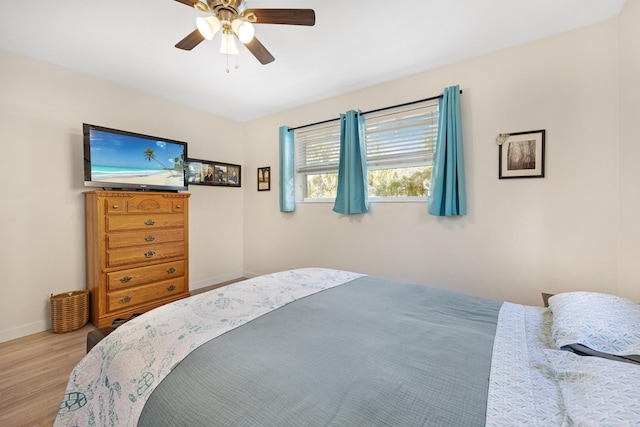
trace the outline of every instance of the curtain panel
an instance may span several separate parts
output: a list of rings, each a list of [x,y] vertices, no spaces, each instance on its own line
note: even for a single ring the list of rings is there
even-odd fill
[[[340,155],[337,194],[333,210],[337,213],[349,215],[366,213],[369,207],[368,196],[368,183],[366,153],[366,146],[364,134],[364,120],[359,111],[352,110],[340,115],[341,124],[340,135]]]
[[[296,203],[295,198],[295,187],[294,178],[295,172],[294,149],[294,133],[288,126],[280,126],[279,131],[280,156],[279,159],[280,167],[279,186],[280,208],[280,212],[294,212]]]
[[[439,101],[439,112],[438,133],[434,155],[431,183],[428,198],[428,213],[437,216],[447,216],[466,215],[467,211],[462,132],[462,127],[460,107],[460,94],[459,85],[444,88],[443,96]]]

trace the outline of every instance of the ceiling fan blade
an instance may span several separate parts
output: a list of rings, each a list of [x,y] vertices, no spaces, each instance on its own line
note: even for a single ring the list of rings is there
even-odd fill
[[[174,46],[180,49],[187,50],[191,50],[204,40],[204,38],[201,34],[197,28]]]
[[[294,25],[313,26],[315,23],[315,12],[311,9],[247,9],[242,15],[250,20],[249,21],[255,24],[277,24]],[[249,18],[251,14],[255,15],[255,22]]]
[[[275,59],[272,55],[257,38],[254,37],[251,41],[245,44],[248,49],[263,65],[273,62]]]
[[[199,2],[199,0],[175,0],[181,3],[191,7],[195,7],[195,4]]]

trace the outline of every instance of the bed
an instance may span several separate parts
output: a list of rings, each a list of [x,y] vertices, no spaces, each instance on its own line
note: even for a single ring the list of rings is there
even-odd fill
[[[640,366],[634,356],[640,353],[640,305],[611,295],[582,292],[556,295],[549,300],[550,308],[526,306],[465,295],[421,285],[393,282],[353,272],[309,267],[252,278],[163,306],[123,324],[93,348],[72,372],[54,426],[469,426],[640,425]],[[586,357],[584,351],[596,352]]]

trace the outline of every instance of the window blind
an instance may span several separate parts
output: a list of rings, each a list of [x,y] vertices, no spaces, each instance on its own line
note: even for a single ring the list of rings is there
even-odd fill
[[[438,127],[438,99],[434,98],[420,102],[364,113],[365,136],[367,149],[367,164],[370,169],[380,169],[419,166],[431,164],[436,142]],[[296,173],[316,175],[331,173],[337,173],[339,165],[340,143],[340,120],[336,119],[294,129]]]
[[[427,102],[364,114],[365,133],[367,148],[367,162],[370,167],[406,164],[423,164],[431,161],[436,142],[438,126],[438,102],[432,100]]]
[[[336,120],[321,124],[294,130],[295,134],[296,164],[296,169],[298,173],[305,173],[335,171],[337,172],[339,164],[340,146],[340,122],[337,118]]]

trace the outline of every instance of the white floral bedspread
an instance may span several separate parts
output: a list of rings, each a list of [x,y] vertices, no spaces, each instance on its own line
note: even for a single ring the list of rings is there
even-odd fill
[[[503,427],[510,426],[640,426],[640,366],[596,357],[582,357],[568,351],[558,349],[551,336],[552,312],[547,309],[504,303],[500,312],[494,344],[487,409],[487,426]]]
[[[154,389],[184,357],[199,346],[224,333],[297,299],[349,282],[364,275],[356,273],[329,269],[309,268],[288,271],[261,276],[178,301],[155,309],[122,325],[94,347],[71,373],[66,392],[55,422],[55,426],[135,426],[145,404]]]

